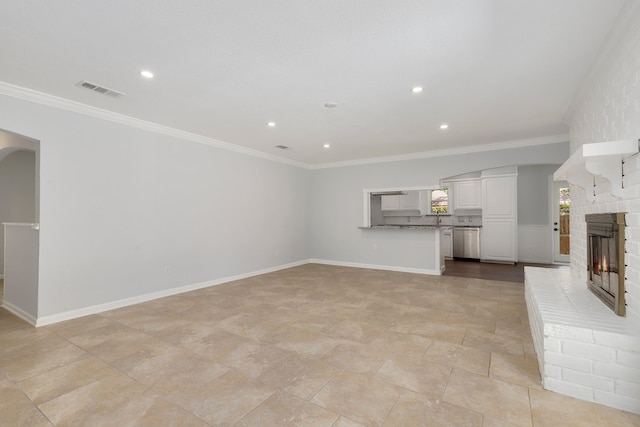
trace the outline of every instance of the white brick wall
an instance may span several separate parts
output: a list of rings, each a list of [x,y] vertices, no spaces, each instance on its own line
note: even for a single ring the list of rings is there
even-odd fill
[[[578,277],[567,270],[525,267],[525,296],[535,349],[537,356],[544,388],[578,398],[633,412],[640,413],[640,330],[626,318],[617,316],[588,290],[585,277]]]
[[[581,102],[573,106],[569,118],[571,152],[573,152],[586,143],[610,141],[625,139],[640,139],[640,24],[637,19],[630,19],[631,24],[623,33],[615,50],[607,61],[598,71],[588,86],[583,88]],[[585,189],[572,185],[571,240],[571,268],[578,276],[586,275],[586,227],[583,215],[591,213],[626,212],[626,289],[627,316],[640,330],[640,155],[625,161],[625,198],[616,198],[610,194],[608,181],[600,178],[596,179],[596,195],[594,203],[586,202]]]

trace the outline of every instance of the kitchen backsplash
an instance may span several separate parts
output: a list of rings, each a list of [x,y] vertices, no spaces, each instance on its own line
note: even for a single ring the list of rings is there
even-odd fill
[[[426,215],[428,216],[404,217],[384,217],[384,224],[387,225],[436,225],[439,218],[440,221],[440,225],[453,225],[453,216],[449,215],[442,215],[438,216],[434,215]]]
[[[482,226],[482,215],[470,215],[466,216],[454,216],[452,226],[471,226],[478,227]]]

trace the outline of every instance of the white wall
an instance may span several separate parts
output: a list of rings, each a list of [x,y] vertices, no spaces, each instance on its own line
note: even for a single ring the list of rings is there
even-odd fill
[[[35,152],[19,150],[13,152],[0,160],[0,224],[7,222],[17,222],[30,223],[35,222],[35,201],[36,197],[35,190]],[[4,228],[0,226],[0,277],[4,274]]]
[[[426,252],[418,254],[405,251],[405,243],[393,236],[385,237],[378,232],[374,240],[370,231],[357,229],[362,225],[363,213],[362,190],[374,188],[413,187],[437,185],[442,178],[480,170],[513,165],[563,163],[568,156],[568,143],[562,143],[460,155],[354,166],[349,166],[314,170],[311,186],[313,195],[311,217],[311,254],[313,258],[365,265],[377,265],[385,262],[380,253],[384,251],[388,260],[392,256],[403,259],[406,267],[426,268],[425,260],[433,259],[433,254]]]
[[[575,151],[584,144],[588,143],[640,138],[640,5],[636,4],[621,15],[628,20],[615,27],[620,31],[613,42],[615,46],[610,56],[603,58],[600,67],[595,70],[580,93],[570,115],[571,151]],[[586,268],[586,226],[583,215],[590,213],[626,212],[626,262],[627,316],[635,326],[640,327],[640,247],[640,186],[637,178],[632,186],[629,180],[640,175],[640,156],[637,155],[625,163],[626,186],[630,198],[624,199],[613,197],[603,181],[598,179],[597,194],[594,203],[589,203],[585,197],[585,191],[579,187],[572,185],[571,232],[571,268],[577,274],[585,276]]]
[[[46,318],[126,299],[245,274],[301,261],[308,259],[309,178],[310,172],[304,169],[180,139],[5,96],[0,96],[0,127],[40,141],[40,260],[38,318]]]
[[[553,173],[559,168],[560,164],[551,165],[526,165],[518,167],[518,261],[522,262],[543,263],[552,263],[554,258],[553,239],[558,237],[553,230],[551,211],[551,203],[553,198],[551,184]]]

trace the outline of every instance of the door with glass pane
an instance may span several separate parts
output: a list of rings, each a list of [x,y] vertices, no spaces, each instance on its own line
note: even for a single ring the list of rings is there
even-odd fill
[[[554,182],[553,213],[554,263],[569,263],[570,259],[570,212],[571,198],[569,184],[566,182]]]

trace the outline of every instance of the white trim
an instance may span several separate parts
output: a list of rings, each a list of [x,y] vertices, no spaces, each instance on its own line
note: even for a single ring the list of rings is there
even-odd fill
[[[446,149],[421,152],[401,155],[371,158],[315,165],[309,165],[308,169],[319,169],[371,164],[418,159],[450,156],[500,150],[543,145],[563,143],[569,142],[569,134],[559,134],[550,136],[527,139],[507,141],[487,144]]]
[[[309,263],[337,266],[381,270],[401,272],[428,275],[442,275],[442,271],[438,270],[422,269],[406,267],[379,265],[348,262],[343,262],[331,260],[310,259]]]
[[[86,316],[141,303],[165,297],[192,291],[234,281],[248,278],[289,268],[295,267],[310,263],[308,259],[287,264],[233,276],[223,278],[205,282],[198,283],[137,296],[69,311],[48,316],[40,317],[32,322],[36,327],[44,326],[64,321]]]
[[[16,316],[32,325],[37,326],[37,322],[36,317],[30,314],[18,307],[10,303],[11,302],[4,301],[2,305],[5,309]]]
[[[0,81],[0,94],[67,111],[73,112],[100,119],[181,139],[251,156],[265,159],[305,169],[320,169],[380,163],[457,155],[542,145],[569,142],[569,134],[562,134],[529,139],[507,141],[487,144],[421,152],[401,155],[361,159],[340,162],[320,164],[309,164],[288,159],[256,150],[211,138],[113,112],[26,88]]]
[[[208,145],[227,150],[303,168],[309,168],[306,164],[287,159],[230,143],[143,120],[127,116],[95,107],[14,85],[4,82],[0,82],[0,93],[5,95],[35,103],[100,119],[160,134],[174,137],[201,144]]]

